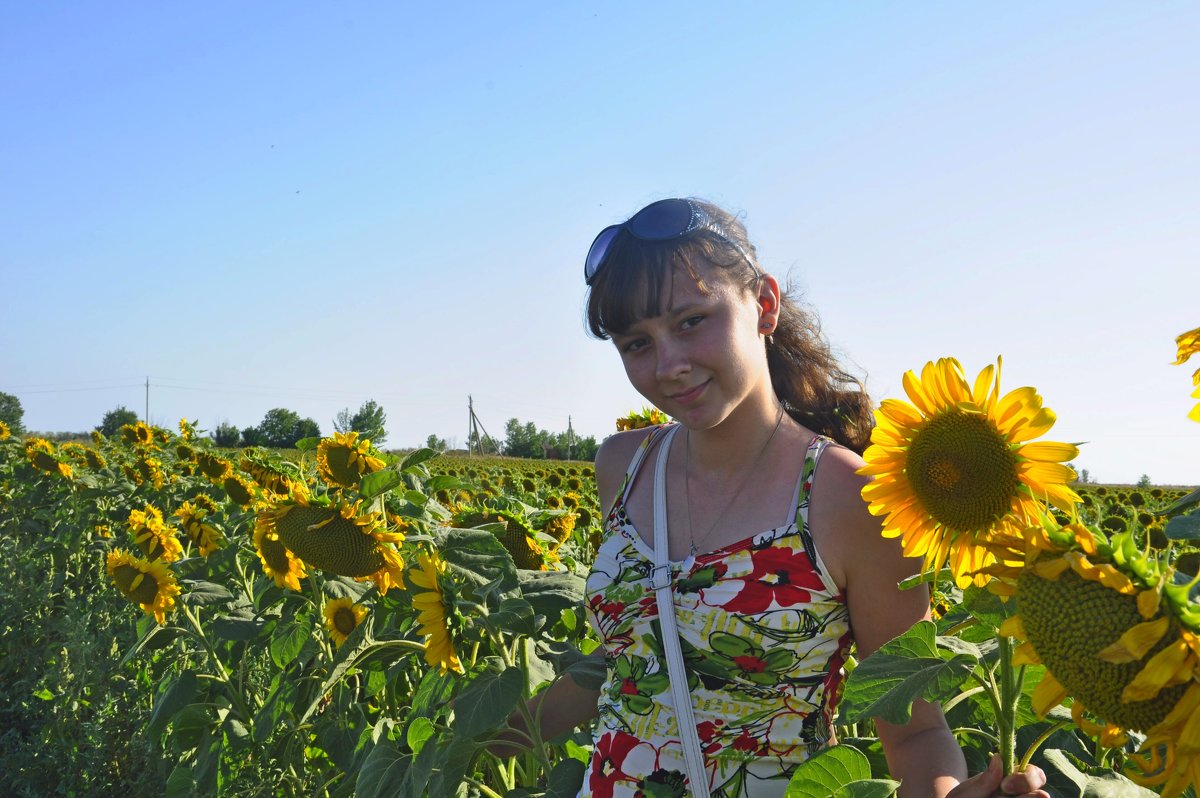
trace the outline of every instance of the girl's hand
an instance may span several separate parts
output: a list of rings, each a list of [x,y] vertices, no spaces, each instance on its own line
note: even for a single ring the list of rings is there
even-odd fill
[[[961,783],[948,794],[947,798],[999,798],[1003,796],[1019,796],[1023,798],[1052,798],[1043,788],[1046,783],[1045,773],[1038,766],[1030,765],[1022,772],[1010,774],[1003,778],[1000,759],[997,754],[991,760],[987,769],[981,773]]]

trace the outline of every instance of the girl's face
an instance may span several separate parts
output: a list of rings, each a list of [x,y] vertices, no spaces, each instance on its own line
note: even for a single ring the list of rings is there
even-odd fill
[[[703,292],[685,268],[676,268],[662,314],[637,320],[625,331],[611,335],[632,385],[649,401],[690,428],[707,429],[720,423],[757,391],[771,390],[762,335],[772,330],[778,306],[778,285],[770,275],[763,278],[758,297],[728,283],[718,268],[704,263],[697,271],[709,291]]]

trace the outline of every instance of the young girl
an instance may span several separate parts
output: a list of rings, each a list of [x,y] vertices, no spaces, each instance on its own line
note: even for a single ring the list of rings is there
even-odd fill
[[[831,354],[812,318],[757,266],[754,249],[737,219],[712,204],[692,199],[660,200],[597,235],[585,263],[588,323],[594,336],[613,340],[632,386],[677,423],[612,435],[595,457],[599,499],[610,512],[586,589],[589,618],[602,640],[609,678],[597,693],[563,678],[538,698],[543,734],[550,738],[598,715],[594,751],[580,796],[782,796],[795,765],[830,743],[844,659],[854,644],[860,659],[929,614],[928,592],[896,588],[919,564],[902,556],[898,540],[884,538],[859,493],[867,479],[856,474],[872,428],[871,402]],[[905,727],[876,722],[892,774],[905,796],[1046,795],[1038,768],[1002,780],[997,759],[986,772],[968,780],[962,754],[936,705],[919,703]],[[655,589],[655,515],[665,521],[670,591],[687,684],[669,671]],[[691,713],[675,711],[680,700],[689,702]]]

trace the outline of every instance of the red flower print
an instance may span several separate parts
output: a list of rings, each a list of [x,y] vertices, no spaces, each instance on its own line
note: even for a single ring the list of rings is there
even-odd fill
[[[728,612],[754,614],[763,612],[774,603],[779,607],[787,607],[809,602],[811,598],[810,589],[822,589],[823,585],[804,549],[779,548],[771,547],[751,552],[753,572],[743,578],[744,586],[735,596],[723,605]]]
[[[714,754],[723,748],[723,744],[715,739],[717,735],[721,732],[724,722],[721,718],[714,721],[707,721],[697,724],[697,729],[698,737],[701,742],[703,752],[708,755]]]
[[[760,741],[744,731],[732,742],[732,747],[736,750],[748,753],[757,753],[764,747]]]
[[[750,655],[744,656],[736,656],[732,658],[734,663],[745,673],[760,673],[766,670],[768,663],[763,659]]]
[[[598,798],[613,798],[615,784],[619,781],[633,781],[634,779],[622,770],[624,762],[630,751],[640,743],[636,737],[624,732],[606,733],[597,741],[593,756],[589,787],[592,794]]]

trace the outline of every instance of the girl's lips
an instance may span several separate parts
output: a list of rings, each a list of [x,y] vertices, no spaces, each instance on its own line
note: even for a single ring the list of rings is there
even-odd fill
[[[684,405],[688,405],[697,400],[709,382],[705,382],[687,391],[670,396],[672,400]]]

